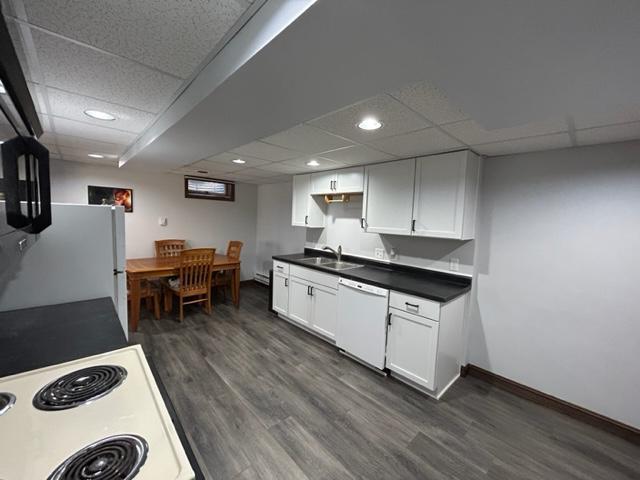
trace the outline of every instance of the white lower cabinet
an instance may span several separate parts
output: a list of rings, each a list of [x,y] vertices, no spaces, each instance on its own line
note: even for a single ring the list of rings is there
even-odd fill
[[[430,390],[436,390],[435,379],[436,359],[438,347],[438,322],[409,313],[404,312],[395,308],[389,308],[389,325],[387,343],[387,368],[402,375],[408,379]]]
[[[337,323],[337,291],[324,287],[311,285],[311,292],[312,313],[311,318],[311,328],[323,335],[334,340],[335,338]]]
[[[277,312],[282,314],[287,315],[288,311],[289,295],[289,279],[288,275],[285,275],[274,273],[273,280],[273,292],[272,309]]]
[[[312,307],[309,292],[309,283],[304,280],[294,277],[290,277],[289,292],[289,306],[288,317],[293,320],[305,326],[310,326],[311,310]]]

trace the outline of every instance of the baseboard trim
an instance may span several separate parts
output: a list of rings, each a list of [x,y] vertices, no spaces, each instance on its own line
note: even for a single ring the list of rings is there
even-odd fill
[[[631,426],[571,403],[565,401],[507,378],[471,364],[461,366],[460,377],[470,376],[475,377],[518,396],[577,419],[625,439],[640,446],[640,429]]]
[[[268,286],[254,279],[247,279],[249,280],[244,280],[240,281],[240,285],[241,287],[252,286],[269,287]]]

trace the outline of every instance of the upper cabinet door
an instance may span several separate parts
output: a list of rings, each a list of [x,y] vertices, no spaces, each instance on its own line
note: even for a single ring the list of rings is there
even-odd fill
[[[336,177],[334,185],[335,188],[333,193],[358,193],[363,192],[364,172],[364,167],[354,167],[336,171],[335,173]]]
[[[330,194],[335,192],[335,182],[336,178],[335,171],[328,171],[326,172],[320,172],[311,174],[311,194]]]
[[[473,238],[473,228],[475,221],[475,208],[477,192],[478,170],[478,158],[470,152],[466,151],[445,154],[428,156],[416,159],[416,168],[413,219],[413,235],[435,237],[460,239]]]
[[[292,210],[292,226],[306,226],[306,222],[308,221],[308,205],[310,194],[310,189],[311,175],[295,175],[293,179]]]
[[[415,159],[404,160],[368,166],[365,169],[365,189],[363,203],[363,225],[366,232],[406,235],[411,235],[411,229],[415,167]]]

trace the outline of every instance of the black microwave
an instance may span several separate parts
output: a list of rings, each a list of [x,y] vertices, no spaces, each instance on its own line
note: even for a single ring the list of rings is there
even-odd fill
[[[0,236],[14,230],[20,230],[27,233],[40,233],[51,224],[50,174],[49,169],[49,152],[37,139],[43,132],[32,98],[29,91],[5,22],[0,9]]]

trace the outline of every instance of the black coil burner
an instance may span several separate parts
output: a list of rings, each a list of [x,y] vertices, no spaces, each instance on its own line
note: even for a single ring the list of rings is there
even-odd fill
[[[73,408],[103,397],[120,385],[127,376],[127,371],[120,366],[106,365],[99,365],[78,370],[58,378],[41,389],[33,399],[33,406],[40,410],[63,410]]]
[[[135,477],[146,460],[148,451],[148,444],[143,438],[136,435],[125,434],[108,437],[98,441],[82,449],[70,457],[63,463],[49,476],[47,480],[129,480]]]

